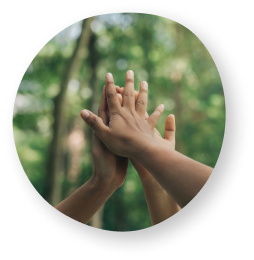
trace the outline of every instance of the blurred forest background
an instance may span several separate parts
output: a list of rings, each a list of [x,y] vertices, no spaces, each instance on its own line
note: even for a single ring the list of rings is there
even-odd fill
[[[137,91],[141,81],[146,80],[149,85],[148,111],[149,115],[161,102],[165,105],[165,110],[157,126],[160,133],[164,135],[164,123],[167,115],[173,113],[176,118],[176,150],[198,161],[214,167],[218,158],[222,144],[225,124],[225,107],[223,89],[219,74],[213,60],[207,50],[197,37],[185,27],[173,21],[161,17],[144,14],[121,13],[105,15],[89,18],[74,24],[62,31],[47,43],[33,60],[25,73],[17,93],[14,110],[13,124],[16,147],[22,165],[29,179],[36,189],[50,204],[55,205],[74,191],[91,177],[93,170],[93,163],[91,151],[92,133],[79,116],[81,110],[85,108],[89,109],[97,114],[98,107],[106,73],[111,71],[118,86],[124,86],[125,72],[130,69],[135,72],[135,87]],[[130,163],[125,183],[109,199],[88,224],[92,226],[114,231],[128,231],[146,228],[151,225],[142,185],[134,168]]]

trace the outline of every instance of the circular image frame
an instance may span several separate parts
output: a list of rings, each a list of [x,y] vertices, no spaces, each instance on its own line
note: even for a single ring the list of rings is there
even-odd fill
[[[140,6],[135,4],[122,4],[86,10],[78,13],[76,17],[68,17],[55,26],[39,41],[34,44],[23,60],[11,83],[11,87],[6,98],[4,114],[4,141],[6,160],[13,182],[20,197],[30,211],[42,225],[48,227],[51,231],[65,240],[79,246],[95,252],[107,252],[113,255],[147,255],[171,250],[190,240],[209,227],[212,222],[217,219],[230,201],[240,183],[244,171],[250,145],[251,126],[250,121],[250,100],[244,74],[236,55],[231,47],[212,25],[197,15],[171,7],[161,6],[161,7],[144,4]],[[159,15],[177,21],[192,31],[205,45],[215,61],[222,80],[225,96],[227,114],[224,141],[219,158],[213,173],[207,183],[195,198],[184,208],[178,213],[166,221],[153,227],[144,230],[129,232],[113,232],[94,229],[70,219],[53,208],[41,197],[28,180],[19,161],[14,142],[12,128],[12,114],[15,96],[22,77],[31,61],[44,45],[57,33],[71,24],[87,17],[104,13],[115,13],[123,11],[132,11]]]

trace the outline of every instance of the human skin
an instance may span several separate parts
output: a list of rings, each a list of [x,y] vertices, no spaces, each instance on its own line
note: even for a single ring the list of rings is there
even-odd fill
[[[96,134],[109,150],[118,155],[136,160],[145,168],[149,171],[152,175],[181,208],[186,206],[197,194],[202,188],[212,172],[212,168],[189,158],[171,148],[165,144],[165,140],[161,140],[154,137],[153,130],[163,109],[162,105],[158,106],[153,114],[146,120],[145,116],[148,86],[141,84],[138,100],[135,103],[134,78],[134,72],[129,70],[126,74],[123,96],[123,106],[120,105],[117,94],[112,74],[108,73],[106,76],[106,90],[107,102],[109,110],[109,126],[105,125],[100,117],[87,110],[82,110],[81,115],[87,124],[94,130]]]
[[[155,225],[167,219],[172,216],[176,213],[181,209],[177,204],[171,197],[161,186],[149,172],[135,159],[130,159],[137,172],[141,181],[144,191],[149,212],[149,214],[152,225]],[[165,140],[165,144],[175,150],[175,117],[171,114],[166,118],[165,127],[165,132],[164,136]],[[119,101],[122,106],[122,97],[124,88],[116,87],[117,92],[121,94]],[[154,136],[157,138],[162,139],[161,135],[155,127],[154,129]],[[135,91],[135,102],[137,101],[139,93]],[[150,116],[146,113],[145,119],[147,120]],[[143,84],[147,84],[145,81]]]
[[[100,140],[94,133],[92,154],[93,152],[94,168],[94,172],[91,178],[83,185],[68,197],[57,205],[54,207],[58,210],[68,216],[82,223],[86,224],[114,192],[118,188],[122,185],[126,176],[128,165],[128,158],[123,158],[112,153]],[[105,88],[104,87],[98,113],[98,114],[105,125],[108,125],[107,103],[106,104]]]
[[[150,173],[135,159],[131,159],[131,161],[138,173],[143,187],[148,207],[150,217],[152,225],[155,225],[167,219],[172,216],[176,213],[181,209],[177,204],[172,198],[162,187]],[[165,144],[175,150],[175,120],[174,115],[169,115],[166,120],[165,125]],[[160,134],[155,128],[155,136],[162,139]]]

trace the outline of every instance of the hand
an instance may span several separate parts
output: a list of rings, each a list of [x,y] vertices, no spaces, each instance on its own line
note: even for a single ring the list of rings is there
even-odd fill
[[[166,145],[172,149],[175,149],[175,118],[173,114],[171,114],[166,118],[165,127],[164,140],[161,136],[159,132],[155,127],[154,129],[154,137],[163,142],[165,142]],[[131,161],[133,165],[137,171],[141,180],[142,181],[147,180],[153,178],[153,177],[137,160],[133,159]],[[149,117],[147,113],[146,118],[148,118]]]
[[[93,147],[93,151],[92,149],[93,154],[94,164],[94,176],[98,178],[102,181],[104,186],[111,187],[115,189],[119,188],[123,183],[126,176],[128,165],[128,158],[124,158],[116,155],[111,152],[100,140],[94,132]],[[104,86],[98,113],[99,116],[102,120],[105,125],[108,125],[109,119],[109,114],[108,116],[106,97],[105,86]],[[119,101],[121,102],[122,96],[118,94]]]
[[[161,136],[159,132],[155,127],[154,129],[154,137],[163,142],[169,147],[173,149],[175,149],[175,118],[173,114],[170,114],[166,119],[165,125],[165,129],[164,140]],[[154,177],[136,160],[135,159],[131,159],[131,161],[138,173],[141,180],[146,180]],[[118,93],[120,103],[122,107],[122,96],[124,92],[124,88],[119,88],[117,85],[116,90],[119,94]],[[139,94],[136,90],[135,93],[135,104],[137,100],[139,95]],[[148,120],[149,116],[146,111],[145,115],[145,119]]]
[[[120,156],[132,158],[135,154],[139,153],[148,148],[147,143],[155,141],[154,133],[153,131],[156,124],[164,109],[164,105],[159,105],[151,116],[146,121],[145,116],[147,101],[148,84],[146,82],[142,82],[140,86],[140,91],[136,104],[135,106],[134,73],[131,71],[127,71],[126,76],[123,97],[123,106],[120,105],[115,86],[112,74],[108,73],[106,76],[106,93],[109,112],[109,124],[108,126],[104,124],[102,119],[98,117],[91,112],[86,110],[81,110],[81,116],[86,122],[95,132],[99,138],[106,146],[109,149],[114,153]]]
[[[157,224],[167,219],[172,216],[176,213],[181,209],[166,191],[162,187],[149,172],[146,168],[141,165],[137,160],[131,158],[131,161],[138,173],[143,187],[144,191],[149,212],[150,218],[152,225]],[[174,115],[169,115],[166,120],[165,125],[165,139],[162,138],[160,134],[156,128],[154,128],[154,137],[158,139],[161,142],[165,142],[166,146],[171,149],[175,149],[175,120]],[[118,92],[123,95],[124,88],[119,88],[121,89],[117,89]],[[135,92],[135,102],[138,98],[138,94],[139,93]],[[149,117],[146,112],[146,121]]]

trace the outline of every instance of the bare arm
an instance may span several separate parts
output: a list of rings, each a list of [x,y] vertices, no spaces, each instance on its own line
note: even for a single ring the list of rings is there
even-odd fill
[[[115,88],[113,77],[110,73],[106,75],[106,91],[110,117],[109,126],[103,124],[102,120],[89,111],[83,110],[81,114],[86,123],[93,129],[109,150],[118,155],[136,160],[144,166],[153,176],[159,183],[177,203],[182,208],[191,201],[201,189],[208,179],[212,171],[212,168],[191,159],[181,154],[170,148],[162,141],[155,138],[153,134],[153,130],[163,110],[163,105],[158,106],[153,114],[146,121],[145,117],[146,105],[143,98],[147,95],[147,88],[141,85],[140,92],[137,103],[135,105],[134,78],[134,72],[128,71],[126,75],[123,98],[123,106],[120,105]]]
[[[94,134],[93,143],[94,172],[92,176],[88,181],[72,194],[55,207],[57,209],[66,215],[76,220],[86,224],[90,219],[100,208],[104,204],[114,191],[122,185],[126,176],[128,165],[128,158],[123,158],[112,153],[99,139],[96,134]],[[101,118],[103,124],[108,124],[107,106],[106,103],[105,89],[104,87],[98,113]]]
[[[155,179],[142,165],[135,160],[131,160],[140,177],[144,191],[148,208],[151,221],[152,225],[155,225],[167,219],[176,213],[181,209],[177,204]]]
[[[165,220],[170,217],[176,213],[181,209],[168,193],[167,193],[155,179],[137,160],[131,159],[132,163],[137,171],[141,180],[143,187],[147,203],[150,217],[152,225],[157,224]],[[166,120],[165,125],[165,140],[164,138],[166,144],[173,149],[175,149],[175,119],[174,115],[169,115]],[[158,139],[162,139],[162,138],[158,131],[155,128],[155,135]],[[147,114],[147,118],[149,117]]]
[[[159,144],[151,143],[142,153],[134,155],[137,160],[147,169],[160,184],[171,196],[177,203],[181,207],[183,207],[189,203],[197,194],[202,188],[208,179],[213,170],[212,168],[193,160],[167,147],[163,144]]]
[[[58,210],[64,214],[80,222],[86,224],[107,200],[112,194],[116,190],[112,187],[104,185],[103,181],[93,175],[89,180],[73,193],[68,197],[57,205],[54,207]]]
[[[150,218],[152,225],[155,225],[167,219],[176,213],[181,209],[177,204],[171,197],[161,186],[149,172],[136,160],[132,159],[131,161],[139,175],[144,191],[149,212]],[[175,119],[174,115],[169,115],[166,120],[165,125],[165,143],[170,147],[175,148]],[[124,93],[124,88],[119,88],[117,85],[116,89],[120,96],[119,100],[122,107],[122,96]],[[162,141],[162,137],[156,128],[154,128],[154,136]],[[137,106],[137,101],[139,96],[139,92],[135,91],[135,103]],[[145,118],[146,120],[150,117],[146,112]],[[140,84],[147,84],[145,81]],[[146,101],[144,96],[144,103],[148,102]]]

